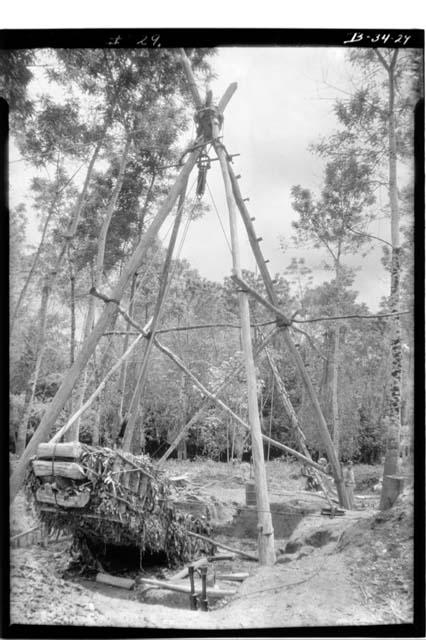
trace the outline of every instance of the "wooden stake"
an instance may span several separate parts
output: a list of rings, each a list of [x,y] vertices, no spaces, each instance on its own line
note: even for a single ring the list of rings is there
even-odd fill
[[[190,567],[186,566],[174,575],[170,577],[170,581],[175,581],[180,580],[187,577],[189,572],[189,568]],[[207,557],[204,557],[191,563],[191,566],[195,569],[196,569],[206,564],[207,564],[208,560]]]

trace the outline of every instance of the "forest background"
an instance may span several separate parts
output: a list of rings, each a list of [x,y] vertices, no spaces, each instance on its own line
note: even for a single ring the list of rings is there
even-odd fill
[[[180,64],[172,50],[17,50],[1,57],[2,94],[9,98],[12,143],[32,175],[21,201],[13,201],[10,214],[10,292],[11,326],[10,367],[11,417],[10,448],[19,455],[38,425],[103,304],[88,294],[93,285],[107,294],[168,191],[181,156],[193,134],[192,111]],[[351,78],[351,88],[327,104],[329,111],[328,135],[319,124],[309,150],[317,160],[315,180],[304,184],[304,174],[287,191],[293,212],[283,209],[281,216],[293,219],[292,237],[275,237],[285,267],[275,274],[282,307],[307,323],[293,325],[299,351],[312,377],[340,456],[372,464],[383,456],[394,402],[392,379],[395,362],[395,315],[383,319],[341,318],[391,312],[398,308],[409,313],[398,316],[401,392],[398,400],[400,424],[413,427],[413,174],[414,108],[421,91],[419,50],[382,50],[383,61],[371,50],[348,51],[340,62],[340,73]],[[226,251],[226,219],[213,176],[202,199],[195,195],[191,179],[166,303],[161,318],[161,331],[176,327],[160,336],[209,389],[218,385],[242,359],[236,293],[232,280],[203,276],[184,256],[194,227],[203,228],[206,240],[195,242],[198,252],[209,253],[209,226],[214,219]],[[137,417],[129,448],[157,456],[199,409],[201,394],[160,352],[152,351],[149,376],[137,402]],[[88,443],[113,444],[131,403],[144,347],[142,343],[115,374],[69,435]],[[178,450],[179,457],[203,455],[224,460],[249,454],[245,432],[212,404],[202,412]],[[51,435],[82,404],[130,345],[132,327],[117,317],[96,350]],[[150,320],[159,288],[167,243],[174,219],[167,222],[130,283],[124,305],[142,325]],[[264,432],[292,447],[296,444],[288,417],[279,400],[267,359],[258,359],[259,401]],[[313,412],[289,355],[277,344],[271,350],[313,452],[322,454]],[[387,277],[389,287],[368,304],[362,301],[354,284],[358,271],[373,252],[382,261],[374,277]],[[212,82],[221,51],[198,49],[191,52],[192,63],[202,86]],[[245,378],[231,375],[221,397],[238,415],[247,420]],[[395,200],[389,176],[393,159],[397,166],[398,260],[395,267]],[[264,165],[268,140],[251,158],[250,184],[255,183],[258,164]],[[251,302],[252,321],[260,325],[271,321],[270,314]],[[243,277],[263,294],[262,282],[254,270],[247,269]],[[266,192],[257,216],[257,228],[263,232]],[[390,107],[395,127],[394,151],[389,144]],[[278,183],[286,168],[274,162],[272,175]],[[178,330],[193,325],[216,325],[190,331]],[[280,455],[280,451],[266,449],[266,456]],[[309,322],[323,316],[341,319]],[[11,187],[17,184],[11,163]],[[395,302],[395,268],[399,295]]]

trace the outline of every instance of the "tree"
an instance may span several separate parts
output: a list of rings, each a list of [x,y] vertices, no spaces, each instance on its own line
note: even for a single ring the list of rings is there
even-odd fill
[[[27,50],[3,50],[0,54],[0,95],[6,99],[9,105],[11,125],[18,129],[23,123],[33,112],[33,101],[29,95],[28,89],[33,76],[31,68],[35,55],[33,50],[29,49]]]
[[[351,155],[342,160],[336,158],[328,162],[325,168],[324,185],[319,198],[314,199],[310,191],[299,186],[292,187],[292,206],[299,215],[299,220],[292,223],[298,234],[298,241],[313,239],[315,247],[324,247],[331,258],[331,267],[334,272],[331,296],[332,304],[329,308],[330,315],[339,315],[342,311],[342,295],[348,280],[348,273],[342,265],[342,258],[345,254],[356,252],[365,238],[351,235],[351,229],[360,223],[364,209],[373,204],[374,196],[371,188],[368,164],[358,162],[356,155]],[[341,325],[338,321],[333,324],[328,324],[325,336],[326,363],[323,376],[322,393],[326,414],[331,425],[334,445],[338,455],[340,443],[340,434],[338,396],[338,378],[341,332]]]
[[[389,494],[391,482],[386,476],[398,474],[399,456],[399,436],[401,425],[401,388],[402,366],[401,338],[400,303],[401,252],[400,241],[400,212],[398,163],[412,158],[413,107],[420,93],[420,52],[413,50],[401,51],[397,49],[372,49],[368,50],[351,50],[349,57],[354,69],[359,72],[360,87],[347,101],[339,101],[336,105],[336,113],[343,128],[327,142],[320,144],[322,152],[327,153],[338,147],[340,153],[353,153],[354,148],[360,153],[378,182],[386,184],[389,203],[391,238],[391,262],[389,307],[396,314],[389,322],[392,358],[388,389],[387,420],[388,430],[381,509],[390,505]]]

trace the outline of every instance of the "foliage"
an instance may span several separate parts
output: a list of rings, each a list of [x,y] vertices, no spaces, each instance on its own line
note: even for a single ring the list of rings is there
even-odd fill
[[[33,101],[28,94],[28,86],[33,77],[31,66],[34,60],[35,55],[33,50],[2,50],[0,53],[0,96],[6,99],[9,105],[10,115],[13,126],[20,127],[28,116],[32,114],[34,106]]]
[[[70,496],[89,491],[90,497],[87,507],[74,509],[56,508],[54,512],[42,510],[43,503],[38,501],[36,495],[38,489],[44,485],[31,468],[27,477],[26,488],[28,495],[33,500],[39,517],[50,531],[61,530],[74,535],[74,551],[82,554],[83,558],[88,546],[93,549],[93,542],[137,547],[142,555],[165,552],[169,566],[192,559],[203,546],[198,539],[188,536],[187,531],[206,534],[210,532],[209,527],[193,516],[178,511],[173,505],[173,497],[170,483],[163,473],[156,470],[148,456],[134,456],[126,454],[128,460],[139,468],[138,481],[146,483],[146,488],[141,495],[124,484],[118,471],[129,468],[113,450],[106,448],[96,448],[83,445],[83,452],[78,462],[86,473],[86,479],[81,481],[52,478],[57,490],[66,482],[65,493]],[[92,566],[96,566],[94,557]]]

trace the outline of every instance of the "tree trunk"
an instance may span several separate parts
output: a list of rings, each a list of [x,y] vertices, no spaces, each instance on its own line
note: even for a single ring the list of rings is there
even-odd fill
[[[289,332],[288,327],[284,327],[281,334],[286,345],[292,355],[316,414],[318,427],[332,467],[341,506],[348,508],[348,502],[340,464],[334,448],[324,416],[311,380],[301,357]],[[277,307],[279,303],[269,271],[261,250],[249,213],[242,197],[238,182],[229,163],[228,169],[232,184],[234,196],[248,234],[249,239],[270,303]]]
[[[265,466],[263,445],[257,398],[257,383],[251,333],[248,294],[241,291],[238,295],[241,327],[241,337],[245,363],[247,383],[249,419],[251,434],[251,441],[256,491],[256,500],[258,507],[258,543],[259,563],[266,566],[275,564],[274,533],[270,509]],[[234,273],[238,276],[242,275],[241,271],[237,224],[236,208],[230,176],[228,170],[228,162],[226,153],[220,144],[215,142],[214,146],[218,157],[224,183],[230,224],[233,268]],[[213,121],[213,137],[217,138],[219,131],[217,123]]]
[[[93,279],[93,286],[98,290],[101,285],[107,236],[110,224],[123,183],[125,170],[132,138],[128,133],[122,154],[116,183],[111,196],[99,233],[96,262]],[[84,329],[83,340],[87,338],[93,328],[95,314],[96,302],[95,297],[89,296],[89,306]],[[87,387],[88,375],[87,369],[85,370],[79,394],[79,399],[77,405],[77,411],[83,404]],[[66,440],[71,441],[76,441],[79,439],[80,423],[80,418],[66,434]]]
[[[340,448],[340,427],[338,403],[338,374],[339,360],[340,338],[340,328],[338,324],[333,331],[333,353],[331,366],[332,380],[332,391],[331,395],[332,399],[332,415],[333,437],[333,442],[337,457],[339,458]]]
[[[97,144],[89,164],[84,185],[79,197],[75,211],[71,220],[54,267],[46,277],[42,291],[42,297],[39,314],[39,331],[37,339],[37,351],[35,368],[32,377],[30,401],[22,420],[19,428],[17,445],[20,449],[16,452],[21,455],[25,446],[26,436],[28,425],[28,420],[31,413],[35,392],[41,367],[42,358],[44,352],[45,330],[47,322],[47,315],[49,298],[65,255],[72,238],[75,234],[81,214],[91,175],[103,141],[103,136]]]
[[[323,362],[322,375],[320,385],[319,396],[326,421],[330,428],[330,434],[333,439],[333,423],[332,419],[333,413],[332,407],[333,403],[333,395],[332,391],[333,385],[333,373],[332,369],[334,345],[334,333],[332,327],[327,327],[324,337],[323,348],[323,352],[325,355],[325,359]]]
[[[76,328],[75,305],[75,277],[74,264],[73,259],[71,255],[71,249],[69,246],[68,255],[70,287],[70,353],[70,366],[72,366],[75,358],[75,332]]]
[[[38,333],[36,341],[36,360],[34,370],[25,396],[26,402],[24,406],[23,414],[20,420],[18,428],[16,444],[16,454],[20,457],[25,449],[29,418],[30,418],[41,367],[44,351],[46,326],[47,324],[47,307],[50,291],[48,287],[48,283],[45,283],[42,292],[41,304],[39,314]]]
[[[274,381],[276,384],[278,393],[292,428],[297,444],[300,450],[308,459],[312,461],[311,455],[306,444],[306,439],[291,401],[284,383],[280,375],[277,367],[267,347],[265,347],[267,358],[273,374]],[[330,506],[332,506],[328,496],[328,489],[320,474],[318,474],[313,468],[313,473],[316,479],[322,488],[326,499],[329,500]],[[269,459],[269,454],[270,442],[268,442],[268,461]],[[270,432],[271,430],[272,421],[271,419]],[[271,438],[271,431],[269,434],[269,438]]]
[[[13,501],[23,482],[28,461],[35,454],[38,444],[45,440],[72,392],[75,385],[92,354],[99,340],[117,312],[117,303],[121,298],[129,280],[140,265],[147,251],[175,203],[182,188],[194,166],[200,153],[200,148],[190,153],[190,154],[175,183],[157,214],[131,257],[125,266],[118,282],[111,294],[111,301],[106,304],[94,329],[83,344],[73,365],[65,376],[59,389],[44,415],[37,430],[25,450],[10,480],[10,499]]]
[[[120,376],[118,386],[118,391],[120,400],[119,413],[119,418],[121,424],[124,414],[124,404],[128,370],[128,363],[126,359],[120,372]],[[138,233],[137,242],[140,242],[147,212],[149,204],[149,200],[153,189],[156,177],[156,173],[153,173],[151,179],[145,198],[141,214],[138,221]],[[136,289],[138,274],[136,271],[132,278],[130,293],[129,314],[132,318],[135,301]],[[127,350],[129,338],[128,333],[123,340],[123,353]],[[131,327],[127,321],[126,331],[129,331]]]
[[[400,292],[400,252],[399,211],[397,173],[397,147],[396,142],[395,95],[395,69],[398,53],[397,48],[393,53],[391,62],[387,65],[382,55],[377,54],[381,62],[387,71],[389,80],[388,90],[389,106],[388,116],[389,172],[389,179],[388,183],[391,218],[391,232],[392,248],[390,310],[395,313],[399,312]],[[399,445],[401,426],[401,389],[402,367],[401,332],[400,316],[396,315],[390,320],[391,332],[391,364],[390,399],[387,418],[388,431],[386,448],[383,483],[380,505],[381,510],[389,507],[389,497],[392,492],[392,482],[386,476],[398,474],[399,466]]]
[[[32,263],[31,267],[17,301],[10,322],[10,336],[12,336],[15,322],[19,310],[22,303],[25,298],[30,282],[37,268],[42,249],[44,245],[47,229],[52,216],[53,215],[58,193],[56,193],[53,201],[49,209],[43,228],[41,239]]]
[[[121,424],[124,416],[124,399],[127,380],[128,366],[128,361],[126,360],[121,368],[118,386],[118,392],[120,401],[119,410],[119,418]],[[129,314],[132,318],[134,308],[137,278],[139,273],[135,273],[132,278],[130,291]],[[127,350],[130,336],[128,333],[124,337],[122,353],[123,353]],[[129,333],[131,326],[127,321],[126,330]]]

